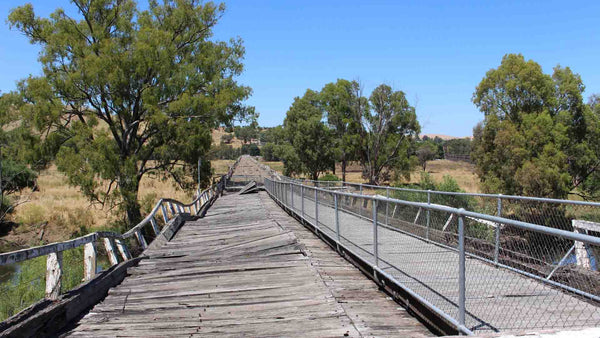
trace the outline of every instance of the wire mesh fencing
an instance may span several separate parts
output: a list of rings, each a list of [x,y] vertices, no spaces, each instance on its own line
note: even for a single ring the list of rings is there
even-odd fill
[[[281,181],[265,179],[265,187],[271,196],[303,219],[317,227],[345,248],[354,252],[375,269],[388,274],[401,286],[417,294],[431,304],[432,309],[464,333],[521,331],[526,329],[571,328],[596,326],[600,324],[600,277],[595,269],[600,239],[590,235],[600,232],[600,223],[570,219],[571,227],[538,225],[545,219],[563,222],[571,205],[552,201],[481,197],[487,204],[487,213],[463,210],[477,202],[476,196],[423,193],[419,191],[404,191],[402,201],[394,190],[373,188],[354,191],[338,183],[313,182],[309,186],[289,180]],[[558,210],[544,209],[544,205],[558,205]],[[545,218],[526,218],[542,214]],[[583,205],[592,210],[593,205]]]

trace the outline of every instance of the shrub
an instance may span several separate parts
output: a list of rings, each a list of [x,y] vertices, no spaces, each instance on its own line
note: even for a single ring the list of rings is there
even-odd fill
[[[322,181],[340,181],[340,178],[339,178],[335,175],[328,173],[324,175],[318,178],[320,179],[317,180]]]

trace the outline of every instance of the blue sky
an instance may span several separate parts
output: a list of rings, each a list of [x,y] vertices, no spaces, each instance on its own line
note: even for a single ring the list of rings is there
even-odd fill
[[[245,71],[239,82],[253,87],[254,93],[248,104],[254,105],[260,114],[259,123],[266,126],[281,124],[294,97],[302,95],[307,88],[318,90],[325,84],[340,78],[361,80],[367,96],[378,84],[385,83],[405,92],[411,103],[416,106],[423,132],[460,136],[471,135],[473,126],[483,118],[471,101],[472,93],[486,71],[499,65],[503,54],[518,53],[541,64],[547,74],[558,64],[569,67],[580,74],[586,86],[586,96],[600,91],[600,1],[579,2],[575,1],[352,1],[280,1],[226,1],[227,11],[215,31],[215,38],[219,39],[240,36],[246,48]],[[14,90],[16,81],[30,74],[39,74],[40,68],[37,59],[38,48],[30,45],[20,33],[10,30],[3,19],[0,26],[0,92]],[[38,14],[46,16],[57,7],[72,8],[68,1],[62,0],[31,0]],[[0,4],[0,16],[6,18],[10,9],[27,2],[19,0],[3,0]]]

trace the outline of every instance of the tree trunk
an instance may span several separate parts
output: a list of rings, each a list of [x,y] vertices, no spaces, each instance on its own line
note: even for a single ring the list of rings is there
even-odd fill
[[[317,181],[318,179],[318,172],[314,172],[311,174],[312,180]]]
[[[332,171],[333,175],[336,175],[336,163],[335,161],[333,162]]]
[[[345,158],[344,158],[341,163],[342,175],[342,181],[345,182],[346,180],[346,170],[347,162]]]
[[[123,209],[125,210],[129,227],[132,227],[138,224],[142,219],[140,208],[140,205],[138,201],[139,180],[135,174],[131,176],[123,177],[120,179],[118,184],[122,199],[123,199]]]

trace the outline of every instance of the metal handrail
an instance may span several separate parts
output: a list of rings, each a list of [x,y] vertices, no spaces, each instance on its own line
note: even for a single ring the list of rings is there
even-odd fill
[[[567,285],[550,280],[491,260],[465,251],[465,217],[488,221],[492,223],[512,226],[516,228],[559,237],[569,240],[593,245],[600,246],[600,238],[581,233],[577,233],[536,224],[466,210],[462,208],[457,208],[436,204],[408,201],[373,195],[357,194],[302,184],[301,181],[290,179],[285,177],[281,180],[275,180],[265,177],[265,186],[268,193],[281,204],[296,214],[306,222],[311,223],[304,213],[304,198],[312,198],[313,190],[315,205],[324,204],[335,209],[335,232],[337,236],[336,243],[339,247],[344,247],[346,251],[350,250],[340,240],[339,230],[338,201],[340,197],[347,197],[370,200],[373,207],[373,218],[361,217],[373,222],[373,231],[374,239],[373,254],[375,258],[374,264],[365,259],[365,263],[369,264],[375,273],[380,273],[378,253],[377,227],[384,226],[377,219],[376,215],[379,202],[390,203],[422,209],[428,211],[436,211],[455,215],[458,219],[458,247],[452,249],[459,253],[459,299],[458,303],[459,311],[458,319],[452,317],[432,304],[427,302],[425,305],[446,319],[451,318],[450,322],[462,333],[473,334],[465,325],[465,297],[466,293],[465,284],[465,257],[476,258],[499,267],[515,272],[595,301],[600,301],[600,297]],[[302,205],[301,213],[293,208],[294,190],[300,190]],[[318,192],[332,194],[334,206],[329,203],[319,200]],[[318,228],[319,218],[318,208],[315,207],[314,223]],[[402,232],[402,230],[385,226],[386,229]],[[290,209],[288,200],[290,191],[292,208]],[[414,235],[433,244],[437,244],[419,236]],[[401,285],[397,280],[390,276],[392,280]],[[411,291],[407,286],[402,288]],[[311,192],[305,195],[305,190]]]
[[[388,186],[384,186],[350,182],[342,181],[318,181],[307,179],[297,179],[289,177],[286,177],[287,180],[298,182],[308,182],[322,186],[326,186],[334,184],[339,185],[341,187],[346,186],[363,188],[367,188],[377,190],[383,190],[400,191],[418,193],[428,193],[442,195],[469,196],[472,197],[484,197],[517,200],[523,200],[550,203],[591,206],[600,207],[600,202],[568,200],[538,197],[513,195],[495,194],[479,193],[457,192],[453,192],[433,190],[414,189]]]

